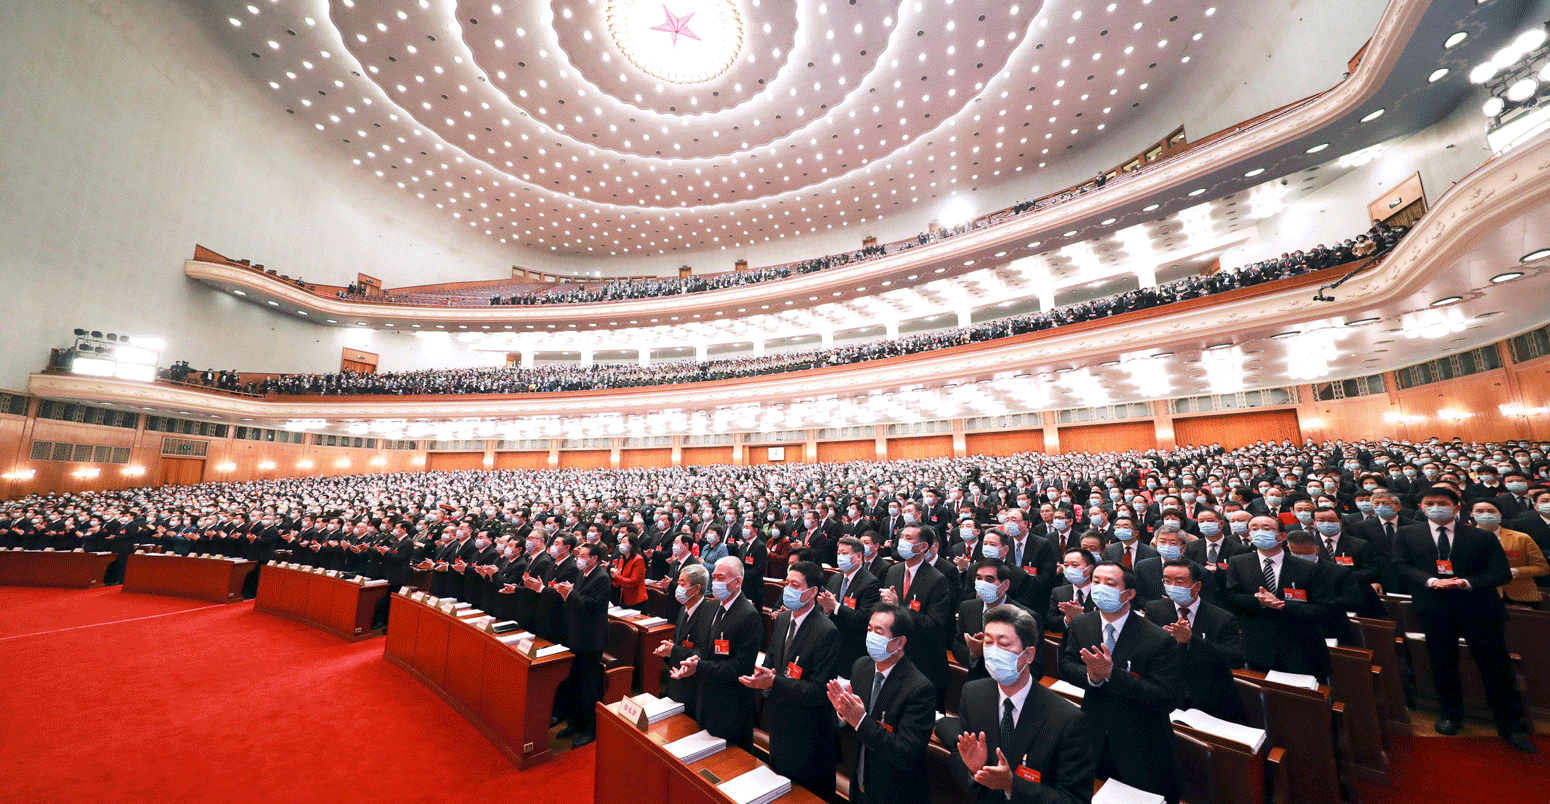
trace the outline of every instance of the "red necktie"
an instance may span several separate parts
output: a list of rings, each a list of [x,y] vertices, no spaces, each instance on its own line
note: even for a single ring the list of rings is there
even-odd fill
[[[1122,561],[1124,568],[1132,568],[1133,559],[1132,557],[1131,548],[1126,547],[1123,556]]]
[[[908,597],[911,579],[911,577],[907,566],[903,577],[902,592],[900,599],[901,604]]]

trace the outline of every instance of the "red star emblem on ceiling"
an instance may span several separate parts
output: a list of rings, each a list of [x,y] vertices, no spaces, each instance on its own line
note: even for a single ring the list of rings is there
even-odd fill
[[[672,45],[676,47],[679,36],[700,40],[698,36],[689,29],[689,23],[694,14],[693,12],[682,16],[674,15],[664,3],[663,9],[667,19],[661,24],[652,27],[651,30],[661,31],[669,33],[672,38]]]

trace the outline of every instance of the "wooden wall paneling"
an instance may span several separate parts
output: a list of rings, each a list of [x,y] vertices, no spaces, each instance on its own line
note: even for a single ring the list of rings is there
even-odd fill
[[[1450,438],[1457,436],[1467,441],[1491,441],[1524,435],[1521,420],[1502,415],[1498,406],[1511,399],[1505,369],[1500,369],[1396,391],[1401,411],[1408,415],[1425,417],[1425,421],[1411,427],[1412,432],[1420,431],[1426,437]],[[1444,410],[1456,410],[1471,414],[1461,421],[1444,421],[1438,414]]]
[[[1257,441],[1278,442],[1286,438],[1299,445],[1302,441],[1297,411],[1293,409],[1275,409],[1216,415],[1173,418],[1175,443],[1181,447],[1188,445],[1200,446],[1218,443],[1229,449],[1252,445]]]
[[[887,442],[887,456],[889,460],[934,458],[941,457],[952,457],[953,453],[952,435],[948,434],[927,436],[891,438]]]
[[[558,468],[566,469],[570,468],[579,469],[606,469],[611,467],[611,450],[560,450]]]
[[[190,485],[202,482],[205,470],[206,460],[201,458],[179,458],[163,457],[160,463],[156,479],[156,485]]]
[[[697,447],[681,447],[681,466],[700,465],[733,464],[733,448],[730,444],[725,446]],[[787,450],[788,458],[791,454],[791,450]],[[799,443],[796,449],[802,448]]]
[[[805,444],[800,442],[792,442],[782,445],[744,445],[744,451],[745,463],[749,465],[762,465],[788,463],[806,463]],[[769,451],[771,447],[778,448],[784,447],[784,461],[772,461],[769,457]]]
[[[447,471],[478,470],[484,468],[482,452],[434,452],[427,455],[426,469],[430,471]]]
[[[1512,367],[1517,381],[1522,405],[1531,408],[1544,408],[1550,405],[1550,357],[1545,357]],[[1523,417],[1509,417],[1519,431],[1525,431],[1525,436],[1538,440],[1550,439],[1550,409],[1545,412]]]
[[[860,441],[841,441],[821,442],[817,443],[817,458],[819,462],[835,462],[868,461],[875,460],[875,440],[868,440]]]
[[[1078,426],[1065,426],[1058,428],[1061,452],[1111,452],[1156,449],[1157,442],[1154,422],[1149,418],[1137,421],[1120,421]]]
[[[533,469],[549,469],[548,451],[511,451],[509,452],[497,452],[494,456],[494,468],[498,470]]]
[[[672,447],[664,448],[620,449],[620,468],[664,468],[672,466]]]
[[[979,432],[966,433],[965,437],[967,454],[971,456],[976,455],[1009,455],[1024,452],[1037,452],[1045,450],[1043,430],[1007,430],[1005,431]]]

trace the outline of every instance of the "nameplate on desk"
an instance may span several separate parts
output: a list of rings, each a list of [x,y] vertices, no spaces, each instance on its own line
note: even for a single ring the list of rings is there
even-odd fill
[[[722,779],[708,769],[702,769],[697,773],[700,775],[712,784],[717,785],[721,783]]]
[[[536,640],[531,637],[528,637],[517,640],[513,646],[516,651],[529,659],[534,658],[536,651]]]
[[[647,732],[649,724],[644,707],[628,696],[624,696],[618,703],[618,713],[625,721],[632,723],[640,732]]]
[[[312,571],[315,574],[323,574],[327,571],[321,567],[314,567]]]
[[[69,552],[80,553],[85,553],[84,548],[77,547]]]
[[[277,562],[273,560],[269,560],[266,564],[268,566],[278,566]]]
[[[414,591],[412,587],[406,585],[400,587],[399,595],[413,598]]]
[[[48,547],[44,548],[43,552],[55,552],[55,548],[51,547]]]
[[[447,614],[452,614],[457,610],[455,604],[451,602],[447,602],[440,605],[440,610]]]

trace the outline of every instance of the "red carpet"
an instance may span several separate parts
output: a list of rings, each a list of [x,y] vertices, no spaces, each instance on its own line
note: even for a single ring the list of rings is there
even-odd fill
[[[437,802],[459,800],[510,801],[524,791],[541,789],[546,804],[592,801],[594,748],[572,751],[527,772],[519,772],[464,720],[418,683],[382,659],[382,639],[349,644],[307,627],[253,612],[249,603],[209,607],[201,602],[123,593],[115,589],[80,591],[0,587],[0,653],[8,678],[0,706],[6,736],[0,742],[0,801],[32,804],[165,801],[192,802]],[[1359,804],[1493,804],[1550,800],[1550,738],[1535,737],[1543,753],[1525,757],[1494,738],[1398,737],[1392,759],[1393,786],[1360,785]]]
[[[546,800],[560,804],[591,801],[594,748],[571,751],[527,772],[519,772],[464,720],[427,689],[382,659],[381,638],[350,645],[313,629],[252,611],[250,602],[192,611],[208,604],[105,590],[41,590],[0,587],[0,652],[6,671],[6,692],[0,696],[0,721],[6,724],[0,747],[0,802],[70,802],[429,802],[512,799],[521,789],[544,790]]]

